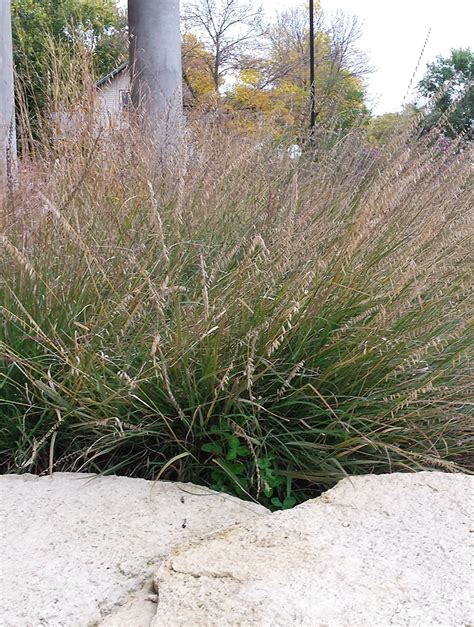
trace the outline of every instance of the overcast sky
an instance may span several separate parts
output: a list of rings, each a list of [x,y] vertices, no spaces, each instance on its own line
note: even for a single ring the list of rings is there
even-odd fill
[[[433,61],[438,54],[447,55],[451,48],[468,47],[474,48],[474,1],[468,0],[322,0],[322,8],[327,12],[342,10],[347,14],[358,15],[363,23],[363,35],[359,46],[368,53],[372,64],[377,70],[368,79],[369,97],[375,113],[397,110],[401,105],[419,58],[427,33],[431,27],[431,35],[416,80],[422,77],[427,62]],[[305,4],[304,0],[260,0],[270,15],[289,7]],[[259,0],[255,0],[255,4],[259,4]]]

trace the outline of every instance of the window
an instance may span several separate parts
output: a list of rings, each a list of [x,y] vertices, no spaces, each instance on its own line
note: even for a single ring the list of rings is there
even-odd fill
[[[123,111],[128,111],[130,108],[131,103],[130,92],[129,90],[120,90],[119,93],[120,105],[120,109]]]

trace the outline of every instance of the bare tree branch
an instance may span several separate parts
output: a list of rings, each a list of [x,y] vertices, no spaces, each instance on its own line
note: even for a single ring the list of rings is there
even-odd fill
[[[185,12],[184,21],[186,27],[195,32],[202,38],[212,56],[212,61],[210,65],[216,93],[225,79],[226,73],[240,68],[244,57],[256,44],[257,40],[264,34],[265,30],[263,22],[263,10],[251,0],[194,0],[188,4]]]

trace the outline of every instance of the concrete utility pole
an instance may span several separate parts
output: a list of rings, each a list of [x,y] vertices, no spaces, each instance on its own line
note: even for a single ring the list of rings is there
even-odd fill
[[[310,56],[310,131],[313,135],[316,123],[316,105],[315,82],[315,40],[314,17],[314,0],[310,0],[309,5],[309,9],[310,13],[309,18],[309,34],[310,42],[309,40]]]
[[[0,0],[0,185],[7,181],[10,169],[16,159],[16,138],[15,113],[12,35],[10,5],[10,0]]]
[[[182,67],[179,0],[128,0],[128,14],[130,45],[130,66],[132,83],[131,96],[134,109],[142,112],[152,131],[156,129],[161,135],[164,131],[168,138],[175,133],[179,134],[182,122]]]

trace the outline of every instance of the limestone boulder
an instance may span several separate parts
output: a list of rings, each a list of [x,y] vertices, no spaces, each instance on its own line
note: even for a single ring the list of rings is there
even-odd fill
[[[136,627],[149,624],[157,608],[148,598],[148,581],[166,556],[181,543],[200,537],[212,531],[267,514],[265,508],[190,484],[154,482],[130,478],[58,473],[51,476],[39,478],[31,475],[0,477],[1,538],[0,543],[0,626],[5,627],[36,627],[40,625],[55,627],[84,627],[96,624],[124,603],[118,617],[108,619],[108,625]]]
[[[473,477],[424,472],[417,474],[396,474],[345,479],[329,492],[290,511],[252,518],[236,527],[217,532],[201,541],[181,546],[162,565],[155,576],[160,598],[153,627],[252,625],[264,626],[357,627],[417,626],[460,627],[474,624],[473,553],[474,526],[473,515]]]

